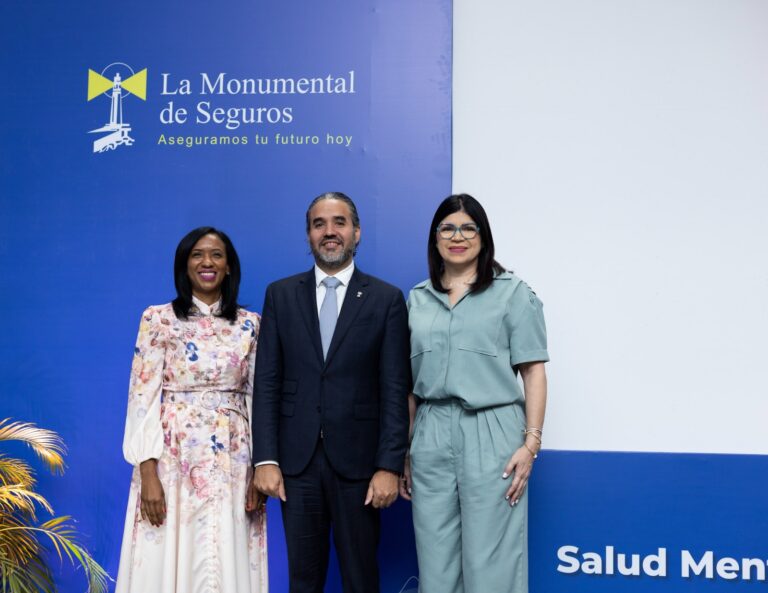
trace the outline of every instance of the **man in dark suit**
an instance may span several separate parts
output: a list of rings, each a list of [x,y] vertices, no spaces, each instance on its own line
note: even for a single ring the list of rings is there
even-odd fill
[[[322,593],[327,571],[331,525],[345,593],[378,593],[379,575],[376,556],[379,536],[379,510],[395,502],[407,444],[408,421],[407,398],[410,380],[409,343],[406,306],[400,290],[358,270],[352,259],[361,236],[357,210],[349,196],[334,192],[316,197],[307,211],[307,236],[316,264],[310,271],[272,283],[266,291],[257,350],[252,419],[254,477],[249,492],[248,506],[253,509],[258,492],[280,498],[287,544],[291,593]]]

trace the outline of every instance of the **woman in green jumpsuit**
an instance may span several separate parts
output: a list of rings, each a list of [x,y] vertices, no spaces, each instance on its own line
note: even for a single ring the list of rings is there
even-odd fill
[[[428,240],[430,279],[414,286],[408,298],[414,390],[410,400],[412,441],[401,492],[405,498],[412,498],[421,593],[527,593],[527,484],[540,446],[546,399],[545,363],[548,359],[542,303],[526,284],[495,261],[493,239],[485,210],[473,197],[463,194],[446,197],[435,213]],[[517,379],[521,375],[524,391]]]

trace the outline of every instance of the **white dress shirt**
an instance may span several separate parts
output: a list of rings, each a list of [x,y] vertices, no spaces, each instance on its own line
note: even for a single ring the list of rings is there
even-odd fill
[[[337,314],[340,313],[341,309],[351,277],[354,271],[354,261],[352,260],[348,266],[334,275],[341,283],[336,287],[337,303]],[[316,282],[316,288],[317,310],[319,314],[325,295],[327,288],[321,283],[329,275],[315,265],[314,269]]]

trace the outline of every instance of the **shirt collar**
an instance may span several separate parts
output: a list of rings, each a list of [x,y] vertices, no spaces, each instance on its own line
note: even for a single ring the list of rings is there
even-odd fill
[[[436,293],[439,292],[434,289],[430,279],[427,279],[413,286],[413,290],[420,289],[427,289]],[[506,271],[501,273],[494,275],[494,280],[511,280],[514,278],[514,274],[510,271]]]
[[[196,308],[199,313],[205,316],[214,315],[218,315],[221,311],[221,299],[218,300],[211,305],[210,306],[205,303],[193,295],[192,298],[193,308]]]
[[[354,272],[355,267],[353,259],[348,266],[334,275],[344,286],[348,285]],[[326,273],[315,264],[314,269],[315,273],[316,287],[319,287],[322,281],[330,275]]]

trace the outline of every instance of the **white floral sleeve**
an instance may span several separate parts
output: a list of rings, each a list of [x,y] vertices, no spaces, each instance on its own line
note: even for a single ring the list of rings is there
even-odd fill
[[[250,349],[247,358],[248,365],[244,391],[248,415],[248,419],[249,427],[252,427],[252,412],[253,384],[255,373],[255,364],[258,336],[260,324],[260,315],[253,313],[248,313],[252,338]]]
[[[137,465],[143,461],[161,456],[163,449],[163,434],[160,417],[161,405],[161,396],[166,343],[166,338],[161,317],[156,307],[150,307],[143,312],[138,334],[131,371],[126,424],[123,446],[123,453],[126,460],[133,465]]]

